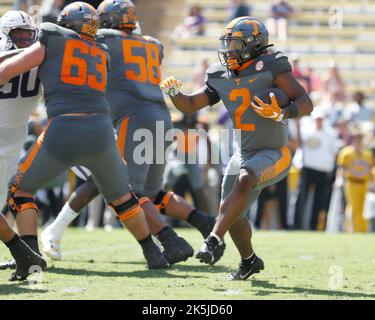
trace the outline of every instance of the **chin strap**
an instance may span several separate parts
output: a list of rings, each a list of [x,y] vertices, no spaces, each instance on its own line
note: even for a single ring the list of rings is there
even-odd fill
[[[250,57],[247,61],[251,59],[255,59],[256,58],[265,52],[264,51],[264,50],[275,45],[271,44],[269,44],[269,45],[261,47],[260,47],[254,55],[250,55]],[[245,63],[246,61],[245,62],[241,62],[241,64]]]

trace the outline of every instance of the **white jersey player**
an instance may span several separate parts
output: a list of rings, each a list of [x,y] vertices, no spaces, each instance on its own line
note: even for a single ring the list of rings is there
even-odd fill
[[[14,78],[4,85],[0,87],[0,207],[5,203],[7,192],[7,185],[11,176],[15,174],[20,156],[20,152],[27,136],[27,126],[30,115],[33,109],[35,109],[42,92],[37,74],[38,70],[36,68],[28,72]],[[1,17],[0,24],[0,59],[18,52],[34,43],[37,34],[37,30],[30,16],[22,11],[9,11]]]

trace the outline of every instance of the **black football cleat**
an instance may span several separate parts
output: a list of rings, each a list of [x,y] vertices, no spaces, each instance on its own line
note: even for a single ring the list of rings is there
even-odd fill
[[[23,259],[17,263],[16,271],[12,273],[10,280],[11,281],[21,281],[26,280],[29,275],[35,272],[41,272],[45,270],[47,266],[47,264],[43,257],[33,252],[33,253],[27,256],[27,259]]]
[[[165,269],[170,268],[170,265],[168,261],[157,246],[156,245],[154,250],[145,250],[143,251],[148,267],[150,270],[157,269]]]
[[[163,254],[170,264],[174,264],[179,262],[186,261],[186,260],[194,255],[194,250],[188,242],[184,239],[180,237],[176,236],[172,238],[174,239],[169,239],[168,241],[164,241],[162,244],[164,248],[164,250]]]
[[[261,272],[261,270],[264,270],[264,264],[263,260],[255,255],[255,257],[254,258],[249,260],[250,261],[242,261],[240,262],[238,270],[232,273],[228,278],[228,280],[234,281],[235,280],[245,280],[249,278],[253,274]]]
[[[215,237],[211,236],[209,236],[203,243],[201,248],[199,252],[197,253],[196,257],[199,261],[203,263],[212,265],[218,261],[220,259],[224,252],[225,246],[224,242],[223,242],[219,244],[219,242]],[[214,256],[216,252],[217,256]]]
[[[16,262],[13,258],[13,260],[11,260],[4,262],[0,263],[0,270],[6,270],[8,269],[15,270],[17,266]]]
[[[212,264],[214,264],[219,261],[222,257],[226,248],[224,241],[222,243],[218,244],[218,245],[215,249],[213,253],[214,255],[214,260]]]

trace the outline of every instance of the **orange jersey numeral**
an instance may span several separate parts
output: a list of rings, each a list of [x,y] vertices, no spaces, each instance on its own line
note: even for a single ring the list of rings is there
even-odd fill
[[[146,62],[143,56],[136,56],[132,54],[132,49],[135,48],[143,48],[144,44],[141,42],[137,40],[124,40],[123,42],[123,46],[124,60],[125,64],[137,64],[139,68],[139,73],[137,73],[133,70],[126,70],[125,75],[127,79],[141,82],[145,83],[147,80],[147,75]]]
[[[90,56],[99,58],[100,63],[96,63],[96,69],[97,71],[100,75],[100,81],[95,75],[89,74],[88,77],[88,86],[94,89],[104,92],[106,88],[107,78],[107,58],[105,53],[97,47],[92,47],[90,52]]]
[[[229,98],[231,102],[236,102],[239,98],[243,101],[242,102],[235,112],[235,127],[238,129],[246,131],[255,131],[256,129],[255,124],[246,123],[242,123],[241,120],[244,113],[251,105],[251,94],[249,89],[245,88],[240,88],[242,89],[233,89],[230,93]]]
[[[104,52],[97,47],[93,46],[91,47],[83,41],[75,39],[70,39],[66,42],[61,72],[61,78],[64,83],[80,86],[87,84],[91,88],[104,92],[105,90],[107,78],[107,69],[106,71],[107,58]],[[96,64],[96,70],[100,75],[100,81],[97,76],[92,74],[88,74],[87,66],[87,62],[85,59],[73,56],[76,49],[83,55],[90,55],[90,57],[95,57],[99,58],[100,62]],[[73,67],[76,67],[78,74],[74,77],[71,72]]]
[[[145,43],[141,41],[137,40],[123,40],[123,47],[124,61],[126,65],[132,64],[136,64],[140,70],[138,72],[131,70],[126,70],[125,75],[126,79],[138,81],[144,83],[148,82],[154,85],[158,85],[161,79],[160,66],[159,62],[160,56],[159,47],[154,43]],[[133,54],[133,48],[145,48],[147,60],[142,56]]]
[[[85,55],[89,53],[89,47],[83,42],[79,40],[75,40],[71,39],[66,42],[63,61],[62,66],[61,77],[63,82],[69,84],[80,86],[82,86],[86,83],[87,73],[87,65],[85,60],[81,58],[74,57],[74,49],[78,50],[81,54],[85,54]],[[78,71],[78,76],[71,76],[71,70],[73,66],[76,66]]]
[[[154,85],[159,85],[160,81],[161,81],[160,62],[160,58],[159,47],[154,43],[148,43],[144,46],[146,47],[147,55],[147,60],[148,78],[149,82],[153,84]],[[156,76],[155,74],[156,71]]]

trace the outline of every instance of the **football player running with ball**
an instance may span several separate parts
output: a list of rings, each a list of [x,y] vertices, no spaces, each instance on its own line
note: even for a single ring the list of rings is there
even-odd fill
[[[268,41],[268,31],[262,22],[252,17],[241,17],[235,19],[228,24],[221,38],[222,48],[219,52],[220,62],[212,65],[207,69],[206,84],[199,90],[189,95],[180,92],[181,82],[171,77],[161,82],[161,87],[179,110],[185,113],[193,113],[209,105],[212,106],[221,100],[230,114],[235,128],[241,132],[241,144],[239,153],[233,156],[228,166],[222,185],[222,198],[218,218],[210,235],[205,240],[196,257],[202,262],[209,263],[213,261],[216,248],[222,243],[225,232],[229,232],[241,256],[241,261],[238,269],[229,276],[230,280],[243,280],[264,269],[264,263],[255,253],[251,243],[252,231],[251,226],[245,215],[249,207],[257,198],[262,189],[276,183],[287,176],[292,161],[287,145],[287,119],[300,117],[311,113],[313,106],[308,94],[291,74],[291,67],[286,56],[279,52],[269,54],[266,49],[271,46]],[[273,88],[281,89],[289,98],[291,102],[282,109],[274,93],[261,99],[256,95]],[[238,173],[234,175],[228,174],[238,166]]]

